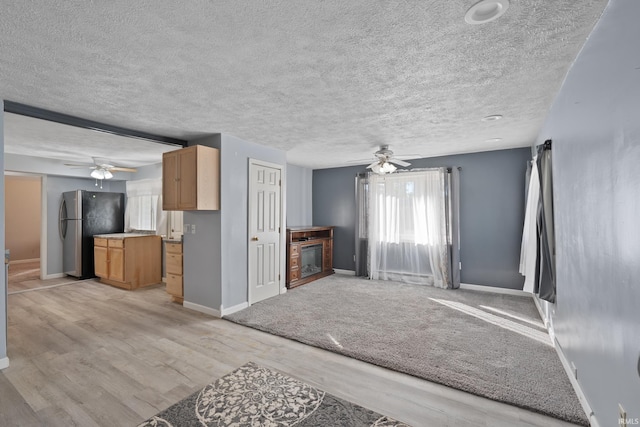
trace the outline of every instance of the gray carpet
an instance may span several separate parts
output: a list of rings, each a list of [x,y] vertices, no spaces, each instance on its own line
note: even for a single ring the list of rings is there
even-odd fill
[[[508,403],[588,427],[588,421],[544,328],[532,300],[522,297],[464,290],[449,290],[385,281],[373,281],[349,276],[335,275],[289,290],[286,294],[263,301],[225,318],[234,322],[298,341],[495,400]]]

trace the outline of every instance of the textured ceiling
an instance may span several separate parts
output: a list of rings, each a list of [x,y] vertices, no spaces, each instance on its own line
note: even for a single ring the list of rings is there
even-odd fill
[[[10,113],[5,113],[4,120],[5,152],[15,154],[61,160],[80,164],[106,163],[118,166],[131,167],[137,167],[162,162],[162,153],[182,147],[164,144],[71,126]]]
[[[286,151],[290,163],[316,168],[338,166],[370,157],[380,144],[389,144],[398,155],[410,154],[422,157],[526,146],[533,142],[568,69],[608,1],[600,0],[515,1],[501,18],[484,25],[467,25],[463,14],[477,0],[379,2],[363,1],[274,1],[254,2],[193,0],[185,2],[163,0],[90,2],[58,0],[40,0],[24,2],[4,2],[0,19],[0,98],[133,129],[185,139],[221,132]],[[479,119],[490,114],[503,114],[503,120],[485,123]],[[503,138],[497,142],[486,142],[491,138]]]

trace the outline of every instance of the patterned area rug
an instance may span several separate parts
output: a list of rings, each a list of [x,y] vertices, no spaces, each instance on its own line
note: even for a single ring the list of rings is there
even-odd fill
[[[332,426],[409,427],[408,425],[371,411],[277,372],[250,362],[158,414],[142,423],[137,427],[160,427],[239,426],[271,427],[290,426]]]

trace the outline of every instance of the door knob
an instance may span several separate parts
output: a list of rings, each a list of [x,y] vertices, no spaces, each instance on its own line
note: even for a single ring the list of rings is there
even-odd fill
[[[253,241],[257,241],[259,240],[257,236],[254,236],[250,239]]]

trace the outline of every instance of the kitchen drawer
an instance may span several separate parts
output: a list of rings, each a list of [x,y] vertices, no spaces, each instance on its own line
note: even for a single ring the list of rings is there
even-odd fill
[[[166,280],[166,292],[174,296],[183,297],[183,275],[178,275],[167,273]]]
[[[107,247],[107,239],[101,238],[94,238],[94,246],[105,247]]]
[[[123,248],[124,246],[124,239],[107,239],[108,241],[108,246],[111,248]]]
[[[166,269],[167,273],[179,274],[181,275],[183,271],[182,260],[182,254],[166,253]]]
[[[180,243],[166,243],[165,249],[166,248],[166,253],[171,253],[182,254],[182,244]]]

